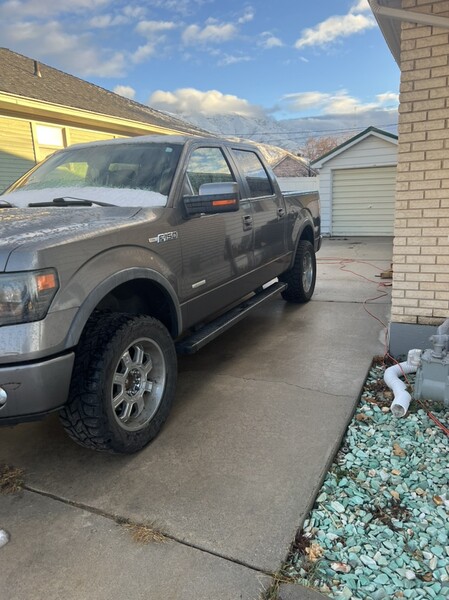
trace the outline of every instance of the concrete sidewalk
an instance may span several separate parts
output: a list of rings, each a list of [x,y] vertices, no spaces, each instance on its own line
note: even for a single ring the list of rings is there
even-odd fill
[[[101,455],[78,447],[65,436],[55,416],[38,423],[0,430],[0,462],[24,468],[28,491],[13,497],[0,496],[0,527],[11,533],[11,541],[0,550],[2,599],[84,600],[88,596],[95,599],[122,600],[131,596],[137,599],[257,600],[284,559],[297,529],[305,518],[350,419],[373,355],[383,353],[382,325],[364,310],[363,301],[379,294],[377,285],[341,269],[342,265],[374,282],[377,269],[388,269],[391,259],[391,239],[325,240],[319,257],[319,273],[315,297],[308,305],[292,306],[277,298],[192,357],[181,357],[178,391],[174,410],[160,436],[140,454],[128,457]],[[140,523],[153,523],[170,537],[164,544],[138,545],[116,521],[118,517]],[[369,306],[370,313],[387,322],[390,297],[386,295]],[[288,590],[289,598],[311,599],[317,595],[295,585]]]

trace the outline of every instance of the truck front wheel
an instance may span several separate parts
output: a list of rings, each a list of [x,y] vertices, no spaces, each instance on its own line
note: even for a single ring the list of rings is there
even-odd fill
[[[84,331],[77,350],[68,401],[60,416],[63,425],[70,437],[80,444],[91,449],[116,453],[133,453],[147,445],[161,429],[169,413],[175,392],[177,373],[177,359],[173,342],[166,328],[157,320],[150,317],[119,314],[100,314],[93,314]]]
[[[316,279],[316,261],[315,252],[312,244],[308,241],[304,240],[300,240],[296,252],[294,263],[291,269],[281,275],[279,279],[288,284],[287,289],[282,292],[282,297],[287,301],[293,303],[304,303],[309,301],[312,297],[314,291]]]

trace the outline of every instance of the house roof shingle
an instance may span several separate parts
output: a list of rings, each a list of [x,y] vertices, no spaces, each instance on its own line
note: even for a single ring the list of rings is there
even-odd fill
[[[35,74],[35,60],[16,53],[6,48],[0,48],[0,91],[17,96],[88,111],[93,113],[130,120],[176,130],[180,132],[205,135],[207,132],[177,118],[123,97],[91,83],[39,62],[40,77]]]

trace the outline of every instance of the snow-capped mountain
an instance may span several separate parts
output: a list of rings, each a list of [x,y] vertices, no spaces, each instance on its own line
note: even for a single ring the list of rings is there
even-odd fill
[[[374,109],[356,115],[326,115],[314,117],[280,120],[275,119],[269,116],[258,116],[252,117],[235,114],[216,114],[212,115],[193,113],[176,114],[176,116],[198,127],[223,136],[241,138],[285,149],[295,154],[301,154],[301,151],[309,137],[334,136],[343,136],[347,138],[357,134],[371,125],[397,134],[397,110],[380,110]]]
[[[296,135],[289,131],[284,125],[285,121],[277,121],[271,118],[257,117],[252,118],[236,114],[220,114],[212,115],[190,114],[178,114],[176,116],[203,129],[220,135],[246,139],[253,141],[280,147],[291,152],[296,153],[300,152],[301,146],[304,140],[304,134],[300,135]]]

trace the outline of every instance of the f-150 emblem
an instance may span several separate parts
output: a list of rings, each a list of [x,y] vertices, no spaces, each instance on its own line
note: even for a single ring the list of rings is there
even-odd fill
[[[167,232],[158,234],[156,237],[149,238],[148,241],[151,243],[160,243],[178,239],[178,232],[176,231],[170,231],[172,232]]]

